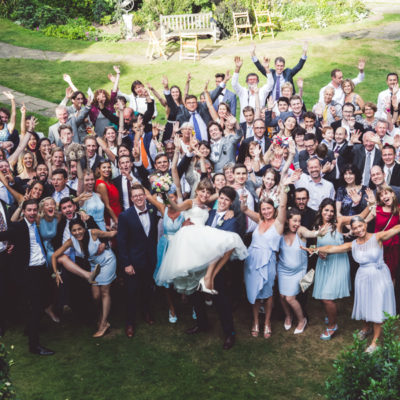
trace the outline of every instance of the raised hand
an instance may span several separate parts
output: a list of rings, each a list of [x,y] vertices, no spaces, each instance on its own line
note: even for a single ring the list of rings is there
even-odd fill
[[[63,79],[66,83],[71,84],[72,82],[71,78],[69,74],[64,73],[63,75]]]
[[[304,84],[304,79],[300,77],[297,80],[297,85],[299,89],[299,90],[303,88]]]
[[[178,136],[176,135],[179,130],[179,121],[175,121],[173,124],[173,130],[172,134],[174,137]]]
[[[270,58],[264,56],[262,62],[262,66],[264,67],[267,72],[269,72],[269,70]]]
[[[358,192],[357,189],[353,188],[352,189],[348,189],[347,191],[351,199],[354,204],[354,205],[358,205],[361,201],[362,197],[361,192]]]
[[[231,114],[227,116],[226,121],[227,123],[233,125],[231,126],[235,126],[237,122],[236,117]]]
[[[273,97],[271,96],[269,97],[268,98],[267,103],[267,107],[270,112],[273,108],[275,103]]]
[[[21,114],[25,115],[26,113],[26,108],[24,103],[23,103],[20,109],[21,113]]]
[[[68,86],[65,91],[66,97],[69,99],[71,99],[74,92],[72,88],[69,86]]]
[[[303,46],[303,54],[306,55],[308,50],[308,41],[304,41]]]
[[[329,223],[326,224],[319,229],[318,237],[319,236],[324,236],[328,233],[332,231],[332,225]]]
[[[360,138],[361,134],[363,134],[359,131],[361,130],[358,130],[354,132],[351,135],[350,142],[353,144],[361,143]]]
[[[280,118],[278,121],[278,126],[281,131],[284,131],[284,125],[282,120]]]
[[[190,71],[187,75],[187,82],[189,82],[193,79],[192,78]]]
[[[12,95],[11,91],[3,91],[3,93],[8,99],[12,101],[13,100],[15,100],[15,98],[13,94]]]
[[[153,88],[151,84],[147,82],[146,85],[147,86],[149,90],[153,90]]]
[[[113,74],[109,73],[107,76],[109,80],[113,83],[115,83],[116,78]]]
[[[114,66],[113,67],[113,68],[117,75],[120,75],[120,67],[116,65]]]
[[[297,169],[292,173],[291,177],[293,178],[294,182],[300,179],[301,176],[303,172],[302,169]]]
[[[208,92],[208,88],[209,80],[207,80],[204,85],[204,90],[202,91],[207,92]]]
[[[334,106],[330,106],[330,111],[333,117],[335,118],[337,114],[336,109]]]
[[[251,57],[256,57],[256,46],[255,43],[250,53]]]
[[[360,58],[358,62],[358,68],[360,72],[364,71],[365,66],[366,62],[364,58]]]
[[[178,149],[180,150],[181,145],[181,141],[179,136],[177,134],[174,138],[174,142],[175,150]]]
[[[28,124],[28,130],[29,132],[33,132],[35,128],[38,124],[38,122],[37,118],[33,117],[29,119]]]
[[[242,60],[239,56],[235,56],[234,58],[235,66],[237,67],[235,68],[240,70],[241,66],[242,68],[243,62],[243,58]]]
[[[322,173],[325,174],[331,171],[331,167],[332,167],[331,163],[329,162],[330,161],[326,162],[324,166],[322,168]]]
[[[367,202],[371,204],[375,204],[376,202],[376,198],[374,193],[372,189],[368,188],[366,188]]]
[[[225,74],[224,83],[226,84],[231,78],[231,74],[230,70],[227,70]]]

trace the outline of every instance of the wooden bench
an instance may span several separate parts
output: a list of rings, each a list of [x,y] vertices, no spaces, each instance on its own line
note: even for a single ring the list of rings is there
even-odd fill
[[[175,37],[179,37],[183,34],[192,34],[200,36],[203,35],[212,35],[215,44],[218,38],[219,40],[219,30],[218,30],[215,22],[211,21],[212,13],[207,13],[190,14],[176,15],[160,15],[161,40],[165,42]]]

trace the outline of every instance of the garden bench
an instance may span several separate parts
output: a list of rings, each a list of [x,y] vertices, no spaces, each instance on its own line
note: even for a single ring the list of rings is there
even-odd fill
[[[218,38],[219,40],[219,31],[214,20],[212,20],[212,12],[207,13],[188,14],[178,15],[160,15],[161,40],[165,42],[174,37],[179,37],[183,34],[196,35],[212,35],[215,44]]]

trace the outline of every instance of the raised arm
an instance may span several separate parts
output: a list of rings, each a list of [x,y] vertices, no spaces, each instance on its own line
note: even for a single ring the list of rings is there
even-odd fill
[[[275,221],[275,226],[278,233],[282,235],[283,233],[286,220],[286,213],[287,197],[288,185],[287,187],[285,182],[284,184],[280,190],[278,213],[277,217]]]
[[[206,81],[204,89],[204,93],[207,106],[212,119],[215,121],[216,121],[219,119],[218,114],[214,107],[212,102],[211,97],[208,91],[208,85],[209,81]]]
[[[174,138],[174,143],[175,147],[174,154],[172,162],[171,170],[171,174],[177,191],[177,197],[182,199],[183,197],[181,187],[179,174],[178,169],[178,164],[180,152],[181,143],[179,135],[175,135]],[[175,123],[174,125],[174,129],[176,127]]]
[[[397,225],[386,231],[383,231],[376,233],[376,237],[381,243],[399,234],[400,232],[400,224]]]
[[[330,245],[313,248],[308,248],[301,246],[300,245],[301,249],[306,250],[310,255],[314,254],[318,254],[319,252],[324,253],[331,254],[346,253],[350,251],[352,247],[352,242],[347,242],[341,245]]]
[[[235,67],[235,71],[232,78],[232,87],[237,95],[240,97],[241,93],[245,90],[239,83],[239,73],[241,68],[243,64],[243,60],[240,57],[236,56],[234,57]]]
[[[191,75],[190,71],[187,76],[187,80],[186,81],[184,90],[183,101],[185,101],[186,97],[189,93],[190,87],[190,82],[192,78]]]
[[[116,230],[110,231],[103,231],[99,229],[92,229],[91,232],[93,239],[95,240],[98,238],[110,239],[116,236],[117,232]]]
[[[168,106],[167,105],[166,99],[161,96],[156,89],[154,89],[150,83],[148,83],[146,84],[148,88],[158,100],[160,103],[164,108]]]
[[[147,201],[157,208],[157,209],[161,214],[163,217],[166,207],[164,203],[158,201],[156,197],[151,195],[150,191],[145,188],[144,189]]]
[[[114,92],[118,92],[118,89],[120,77],[120,70],[119,66],[114,65],[113,68],[116,73],[116,79],[115,79],[112,91]]]
[[[11,104],[11,113],[10,120],[7,125],[9,130],[10,134],[12,133],[15,127],[16,123],[16,104],[14,95],[9,91],[4,91],[3,94],[10,100]]]
[[[74,92],[78,91],[79,89],[74,85],[70,76],[71,75],[65,74],[63,74],[63,79],[69,86],[72,90]]]

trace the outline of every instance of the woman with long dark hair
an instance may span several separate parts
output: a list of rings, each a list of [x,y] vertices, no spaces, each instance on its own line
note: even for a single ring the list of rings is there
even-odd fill
[[[110,286],[116,277],[116,259],[114,254],[110,248],[106,248],[99,256],[97,253],[101,238],[111,239],[116,235],[116,231],[107,232],[96,229],[88,230],[82,220],[77,218],[72,220],[69,224],[69,228],[72,236],[58,249],[52,254],[52,264],[54,272],[56,276],[56,283],[58,285],[63,283],[61,276],[57,269],[57,258],[61,257],[70,248],[74,249],[76,256],[80,257],[88,261],[91,267],[91,274],[92,279],[96,278],[96,282],[92,283],[92,294],[95,302],[99,304],[100,309],[97,330],[93,335],[94,338],[102,337],[110,327],[108,320],[111,305]],[[76,264],[71,261],[76,268],[80,268]]]

